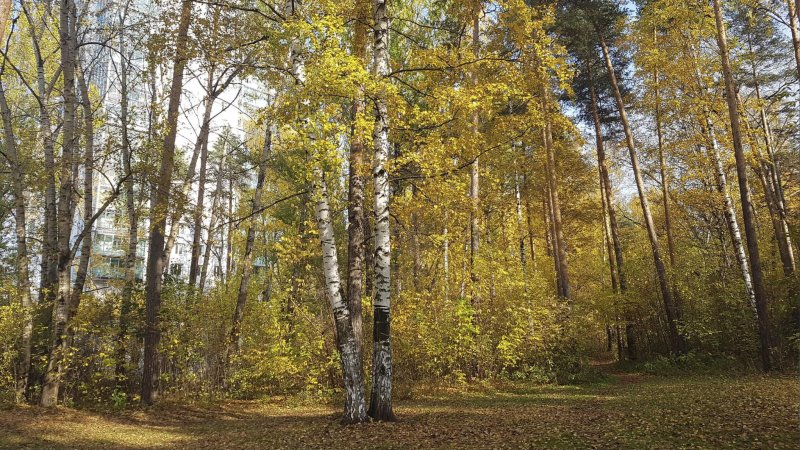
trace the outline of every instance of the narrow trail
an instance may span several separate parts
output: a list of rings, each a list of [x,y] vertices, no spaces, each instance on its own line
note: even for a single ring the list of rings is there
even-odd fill
[[[631,372],[620,369],[614,356],[610,352],[603,354],[597,355],[591,359],[589,364],[592,368],[612,377],[621,385],[637,383],[645,381],[651,377],[640,372]]]

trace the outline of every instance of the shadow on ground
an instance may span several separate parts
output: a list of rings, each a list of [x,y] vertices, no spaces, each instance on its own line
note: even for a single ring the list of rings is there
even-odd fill
[[[659,378],[618,373],[618,382],[578,386],[545,386],[518,384],[436,390],[396,404],[399,423],[370,423],[353,427],[339,427],[337,410],[329,405],[291,406],[273,402],[231,402],[210,406],[162,406],[151,410],[109,415],[66,409],[17,408],[0,412],[0,445],[5,448],[102,449],[183,448],[201,449],[246,448],[521,448],[795,448],[800,439],[797,414],[800,384],[795,377],[775,376]]]

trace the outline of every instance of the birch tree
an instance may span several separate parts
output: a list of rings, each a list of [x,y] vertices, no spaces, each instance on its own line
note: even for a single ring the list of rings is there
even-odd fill
[[[374,272],[375,295],[373,301],[374,313],[372,387],[369,415],[375,420],[390,421],[395,420],[392,404],[392,353],[390,329],[391,318],[390,313],[391,288],[390,275],[391,253],[389,215],[390,187],[386,165],[390,153],[388,107],[386,101],[385,86],[378,92],[375,103],[375,129],[373,134],[374,154],[372,173],[374,186],[375,243]],[[386,0],[374,0],[374,20],[375,24],[373,49],[375,73],[379,78],[385,78],[389,73],[389,20]]]
[[[315,216],[322,253],[322,262],[326,296],[332,310],[336,327],[336,341],[344,377],[345,397],[344,413],[341,422],[345,424],[362,423],[366,418],[364,383],[362,373],[362,358],[353,329],[348,303],[343,299],[335,237],[331,217],[330,206],[325,177],[320,160],[313,160],[313,194],[315,198]],[[293,78],[296,85],[303,85],[306,76],[300,42],[291,40],[289,56]],[[299,3],[295,0],[287,0],[283,14],[291,21],[299,20]],[[301,121],[298,126],[306,125]]]
[[[0,117],[2,117],[3,137],[3,147],[8,165],[11,178],[13,201],[16,244],[16,286],[25,317],[23,326],[21,347],[22,351],[18,363],[18,373],[16,381],[16,398],[18,402],[22,400],[26,394],[31,361],[31,342],[33,327],[31,315],[33,306],[30,289],[27,214],[27,209],[25,191],[26,180],[24,175],[26,171],[23,165],[23,161],[19,152],[13,126],[12,113],[5,91],[6,58],[4,57],[0,66]],[[6,7],[10,9],[10,2],[6,1],[4,5],[0,4],[0,8]],[[4,26],[6,20],[0,15],[0,26]],[[0,13],[8,14],[8,9],[4,10],[0,9]]]

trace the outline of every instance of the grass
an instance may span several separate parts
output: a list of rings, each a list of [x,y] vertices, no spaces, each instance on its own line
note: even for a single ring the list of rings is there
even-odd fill
[[[47,410],[35,407],[18,407],[0,412],[0,448],[107,449],[179,448],[206,449],[233,448],[674,448],[796,448],[800,439],[800,383],[796,376],[781,375],[728,377],[717,375],[662,377],[618,372],[601,383],[567,386],[537,385],[515,383],[417,391],[409,400],[398,401],[395,407],[400,423],[370,423],[353,427],[338,426],[338,409],[333,405],[311,405],[283,400],[253,401],[234,401],[210,405],[165,404],[146,410],[105,414],[62,408]]]

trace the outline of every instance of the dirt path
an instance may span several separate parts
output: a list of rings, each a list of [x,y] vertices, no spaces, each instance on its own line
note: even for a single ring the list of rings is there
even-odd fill
[[[215,405],[173,406],[162,405],[152,411],[100,414],[62,408],[52,411],[29,407],[0,411],[0,448],[107,449],[180,448],[205,449],[242,448],[262,449],[281,448],[784,448],[796,448],[800,438],[798,417],[800,382],[791,376],[703,377],[668,378],[611,372],[616,381],[580,386],[533,385],[518,383],[489,386],[472,386],[417,393],[411,399],[397,402],[396,411],[402,422],[342,428],[337,423],[338,412],[333,406],[316,404],[301,405],[284,402],[230,402]]]

